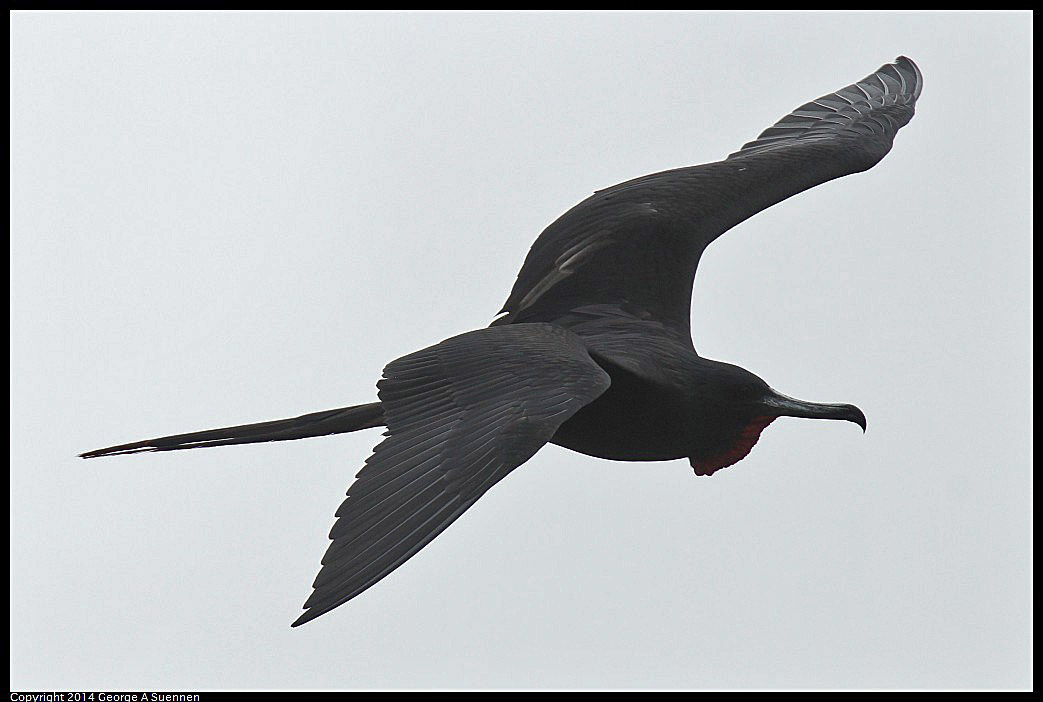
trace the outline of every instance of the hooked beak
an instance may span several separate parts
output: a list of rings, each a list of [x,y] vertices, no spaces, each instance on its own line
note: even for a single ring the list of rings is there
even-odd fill
[[[762,400],[763,405],[772,413],[777,416],[787,416],[816,419],[835,419],[849,421],[859,425],[865,433],[867,426],[865,414],[856,406],[848,404],[815,403],[794,399],[771,390],[771,394]]]

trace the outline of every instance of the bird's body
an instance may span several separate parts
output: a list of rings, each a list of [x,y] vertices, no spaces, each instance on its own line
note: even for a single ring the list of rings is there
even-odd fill
[[[600,358],[599,363],[611,378],[611,385],[603,394],[584,407],[559,427],[551,442],[584,454],[601,458],[626,461],[655,461],[685,458],[702,443],[699,430],[699,422],[691,402],[692,393],[683,385],[672,385],[643,377]],[[676,363],[675,368],[680,371],[691,358],[669,358]]]
[[[698,356],[690,336],[691,290],[701,254],[720,234],[767,207],[815,185],[872,167],[889,151],[896,132],[910,120],[923,83],[918,68],[902,56],[857,83],[801,106],[723,161],[644,176],[594,193],[551,224],[533,244],[500,316],[489,327],[464,333],[391,362],[378,385],[379,401],[287,419],[164,437],[87,452],[84,457],[294,439],[386,426],[385,436],[349,489],[330,536],[332,540],[298,625],[337,607],[377,582],[434,538],[493,485],[549,442],[592,456],[623,461],[653,461],[687,458],[697,475],[709,475],[746,457],[765,428],[780,416],[848,420],[866,428],[865,416],[853,405],[804,402],[779,394],[748,370]]]
[[[655,374],[642,374],[639,369],[626,367],[595,353],[594,357],[611,378],[611,384],[605,392],[560,426],[551,442],[575,451],[600,458],[627,461],[655,461],[688,458],[699,461],[726,454],[741,440],[744,429],[762,414],[738,411],[736,400],[741,394],[756,395],[759,379],[740,368],[701,358],[691,350],[665,342],[658,346],[658,353],[646,357],[657,364]]]

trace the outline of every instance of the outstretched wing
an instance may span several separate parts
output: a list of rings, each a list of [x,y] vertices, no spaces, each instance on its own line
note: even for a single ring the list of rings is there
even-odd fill
[[[599,191],[561,216],[542,233],[530,250],[513,289],[495,325],[539,321],[556,322],[583,334],[580,324],[594,315],[608,314],[662,324],[663,331],[690,346],[690,303],[695,272],[704,248],[731,227],[775,203],[821,183],[872,167],[890,150],[895,133],[911,119],[922,85],[922,76],[912,61],[902,56],[857,83],[799,107],[723,161],[649,175]]]
[[[391,362],[378,386],[388,431],[347,492],[330,535],[331,541],[303,614],[293,625],[298,626],[346,602],[380,580],[427,544],[501,478],[531,457],[568,418],[607,389],[610,377],[591,359],[579,338],[569,331],[546,324],[528,324],[468,332]]]

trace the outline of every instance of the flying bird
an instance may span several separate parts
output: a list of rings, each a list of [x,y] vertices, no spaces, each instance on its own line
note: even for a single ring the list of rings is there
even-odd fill
[[[383,426],[387,428],[337,512],[329,547],[296,627],[334,609],[369,588],[425,546],[493,486],[549,442],[591,456],[624,461],[657,461],[687,458],[697,475],[710,475],[745,458],[767,426],[780,416],[845,420],[866,428],[865,414],[854,405],[807,402],[783,395],[746,369],[699,356],[690,337],[690,309],[694,276],[704,249],[721,234],[767,207],[819,184],[871,168],[887,154],[898,130],[910,121],[924,81],[912,60],[901,56],[860,81],[798,107],[722,161],[650,174],[596,192],[548,225],[531,247],[503,309],[489,327],[463,333],[388,363],[378,384],[377,402],[312,413],[293,418],[162,437],[85,452],[82,458],[307,438]]]

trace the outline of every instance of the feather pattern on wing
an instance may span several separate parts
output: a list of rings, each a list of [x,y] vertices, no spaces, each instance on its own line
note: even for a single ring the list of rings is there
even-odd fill
[[[726,230],[779,201],[830,180],[870,168],[886,155],[898,130],[911,120],[922,85],[921,73],[909,58],[901,57],[858,82],[799,107],[723,161],[651,174],[599,191],[565,213],[545,229],[529,251],[511,293],[494,325],[543,321],[569,326],[597,309],[611,309],[614,317],[624,315],[638,323],[658,322],[664,334],[690,346],[690,312],[692,285],[704,249]]]
[[[542,323],[470,331],[389,363],[378,386],[388,430],[348,491],[330,535],[331,541],[304,613],[293,625],[302,624],[349,600],[385,576],[433,539],[501,478],[529,458],[553,436],[559,425],[609,387],[609,377],[591,358],[577,336],[566,330]]]

